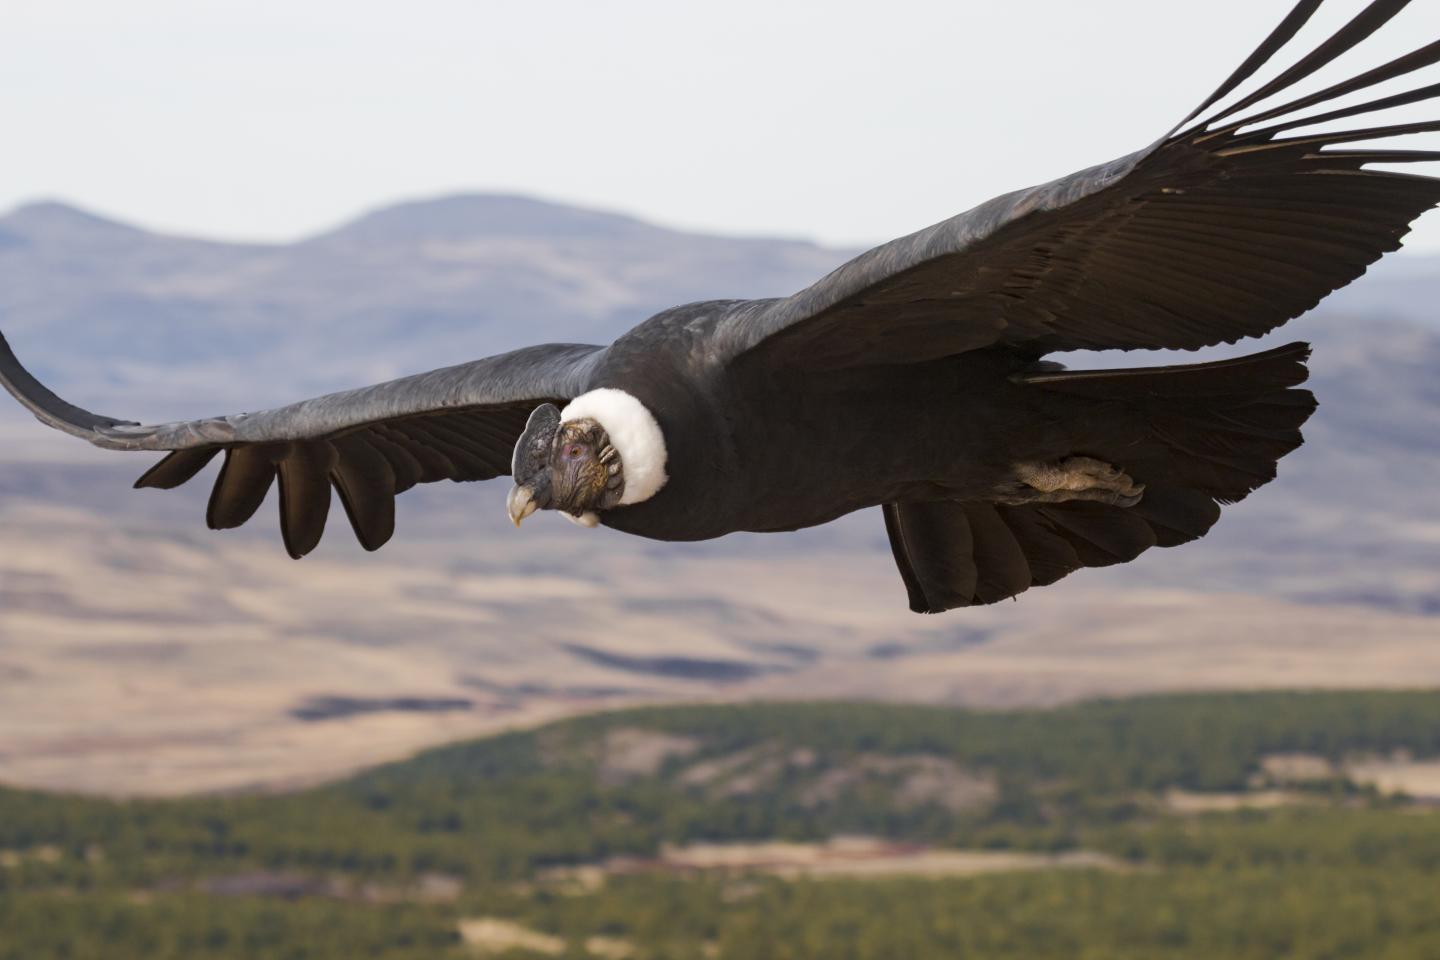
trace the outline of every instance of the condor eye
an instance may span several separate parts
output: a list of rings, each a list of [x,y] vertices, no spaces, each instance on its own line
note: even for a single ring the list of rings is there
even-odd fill
[[[584,454],[584,447],[578,444],[573,444],[566,448],[564,454],[566,458],[571,460],[578,459]]]

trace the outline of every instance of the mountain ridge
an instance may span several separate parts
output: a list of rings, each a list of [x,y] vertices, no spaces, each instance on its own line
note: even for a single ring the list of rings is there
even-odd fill
[[[1280,462],[1279,479],[1232,507],[1204,540],[1107,570],[1084,571],[1013,603],[928,619],[909,614],[876,509],[793,535],[734,535],[702,544],[662,544],[540,519],[518,534],[503,516],[504,482],[424,485],[399,497],[397,535],[378,555],[359,550],[338,514],[318,552],[297,565],[279,546],[274,498],[245,529],[220,533],[204,529],[208,486],[219,464],[177,492],[129,490],[151,458],[118,456],[45,429],[8,398],[0,412],[0,729],[29,731],[0,752],[0,781],[45,783],[76,775],[103,787],[161,775],[169,783],[229,785],[351,768],[461,735],[601,706],[660,699],[837,696],[1002,706],[1161,689],[1422,684],[1440,677],[1440,511],[1433,492],[1440,483],[1440,331],[1429,305],[1440,301],[1440,260],[1397,257],[1267,339],[1159,360],[1184,363],[1305,338],[1315,343],[1310,385],[1321,401],[1302,448]],[[151,422],[258,409],[549,340],[604,342],[659,309],[694,299],[788,295],[835,268],[852,253],[797,242],[684,234],[514,201],[434,201],[376,216],[330,241],[247,247],[133,231],[50,205],[20,218],[41,242],[0,244],[0,325],[21,358],[65,399],[108,415]],[[369,711],[323,725],[296,719],[291,711],[319,696],[356,704],[472,702],[471,710]],[[1114,365],[1114,355],[1061,356],[1071,366]]]
[[[607,207],[578,204],[521,192],[487,191],[459,191],[401,198],[362,209],[329,225],[288,239],[263,241],[209,235],[204,232],[151,227],[62,199],[43,198],[20,203],[0,213],[0,230],[16,235],[26,231],[74,228],[201,243],[241,248],[271,249],[311,244],[354,233],[382,234],[385,239],[412,238],[416,227],[430,227],[438,237],[458,227],[462,233],[568,235],[587,227],[598,235],[613,235],[630,231],[741,241],[775,242],[820,247],[827,246],[804,236],[733,233],[719,234],[699,229],[668,225]]]

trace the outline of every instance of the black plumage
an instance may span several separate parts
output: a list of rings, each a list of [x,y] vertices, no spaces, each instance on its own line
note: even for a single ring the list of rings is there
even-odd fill
[[[248,521],[278,479],[284,544],[297,558],[317,546],[335,490],[360,543],[373,551],[394,532],[394,497],[418,482],[482,480],[508,473],[531,411],[608,389],[623,390],[653,416],[664,439],[665,486],[616,507],[614,475],[597,521],[650,538],[694,541],[734,532],[792,530],[879,505],[912,608],[931,612],[1003,599],[1085,567],[1128,562],[1152,546],[1172,546],[1201,537],[1229,504],[1274,478],[1277,461],[1296,447],[1315,400],[1302,388],[1308,347],[1299,343],[1235,361],[1142,369],[1067,372],[1041,357],[1074,349],[1199,348],[1263,334],[1308,310],[1400,243],[1412,220],[1440,201],[1437,179],[1373,167],[1440,160],[1440,153],[1372,143],[1440,129],[1440,120],[1379,126],[1363,118],[1394,106],[1434,101],[1439,83],[1356,103],[1338,101],[1440,62],[1440,41],[1313,93],[1295,97],[1294,86],[1358,46],[1403,9],[1406,0],[1376,0],[1330,38],[1271,79],[1221,106],[1291,41],[1321,3],[1303,0],[1251,57],[1171,134],[1118,160],[1009,195],[865,253],[791,298],[689,304],[649,318],[607,347],[550,344],[256,414],[146,427],[92,414],[63,402],[24,371],[0,337],[0,380],[44,422],[110,449],[171,451],[136,484],[166,489],[185,483],[223,452],[206,520],[222,530]],[[556,470],[553,410],[513,462],[526,497],[510,502],[517,523],[533,507],[537,471]]]

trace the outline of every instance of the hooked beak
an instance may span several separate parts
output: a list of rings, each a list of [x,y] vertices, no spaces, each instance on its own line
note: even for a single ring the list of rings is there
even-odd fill
[[[532,489],[528,486],[522,485],[514,485],[507,497],[507,512],[514,525],[518,528],[523,520],[537,510]]]

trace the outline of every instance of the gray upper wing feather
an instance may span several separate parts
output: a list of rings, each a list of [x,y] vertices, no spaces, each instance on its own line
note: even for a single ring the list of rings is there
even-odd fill
[[[916,232],[882,244],[845,263],[813,285],[784,299],[755,302],[755,309],[738,313],[732,327],[724,333],[728,346],[737,356],[798,324],[843,308],[883,283],[934,262],[978,249],[983,242],[1028,215],[1061,210],[1116,183],[1164,141],[1111,162],[1096,166],[1037,187],[1015,191],[990,200],[976,208]],[[978,347],[994,341],[995,328],[972,331],[955,331],[963,341]],[[973,264],[953,264],[948,276],[954,287],[968,274],[984,267],[978,260]]]
[[[3,335],[0,333],[0,381],[11,394],[43,423],[63,432],[91,441],[118,427],[132,428],[140,425],[95,414],[68,403],[56,395],[37,380],[20,364]]]
[[[585,345],[544,345],[260,412],[148,426],[94,414],[63,401],[26,371],[0,335],[0,382],[44,423],[107,449],[169,452],[137,481],[137,486],[169,489],[189,481],[217,455],[224,454],[205,515],[210,528],[223,529],[245,524],[278,482],[281,533],[289,554],[299,558],[314,549],[322,536],[334,489],[362,546],[374,550],[394,534],[396,495],[420,482],[487,479],[509,472],[511,452],[532,409],[545,402],[563,403],[582,392],[605,348]]]
[[[1349,96],[1440,62],[1440,41],[1302,97],[1289,90],[1362,42],[1396,15],[1409,0],[1374,0],[1340,30],[1254,92],[1243,93],[1245,83],[1289,42],[1320,3],[1303,0],[1257,51],[1180,128],[1140,151],[1043,185],[998,197],[966,213],[868,251],[792,297],[737,307],[718,332],[720,349],[735,364],[832,366],[923,361],[998,344],[1032,354],[1071,349],[1195,348],[1260,335],[1315,306],[1325,295],[1360,276],[1369,264],[1396,247],[1414,219],[1440,201],[1440,180],[1371,167],[1440,160],[1440,152],[1347,145],[1440,130],[1440,120],[1367,127],[1359,119],[1389,108],[1440,99],[1440,83],[1354,104]],[[1351,104],[1316,113],[1336,101]]]
[[[571,397],[583,390],[586,378],[604,348],[592,345],[564,344],[541,345],[354,390],[343,391],[269,410],[148,426],[92,413],[62,400],[25,370],[0,334],[0,383],[43,423],[107,449],[169,451],[207,446],[319,439],[372,423],[517,402]]]

